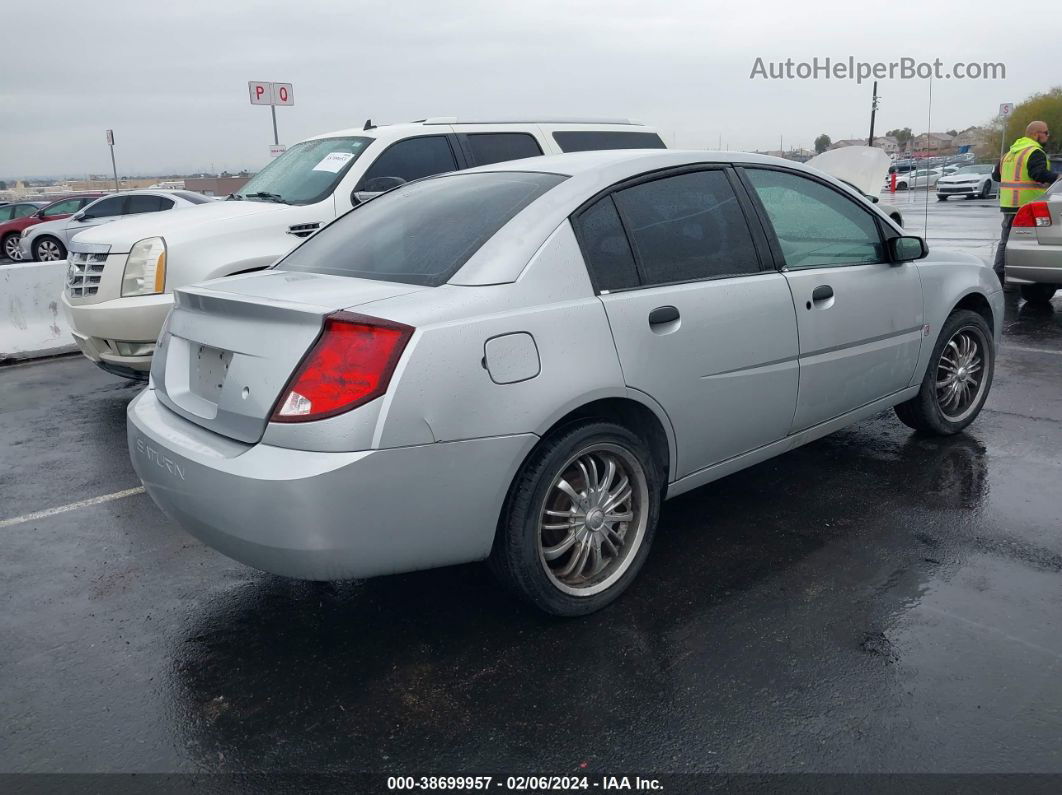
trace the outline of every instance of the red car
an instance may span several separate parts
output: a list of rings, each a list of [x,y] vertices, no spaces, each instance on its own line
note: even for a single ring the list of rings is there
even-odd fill
[[[85,193],[71,194],[49,203],[36,201],[17,202],[0,207],[0,256],[17,262],[22,259],[19,247],[19,239],[24,228],[43,222],[65,218],[77,212],[86,205],[100,197],[102,192]]]

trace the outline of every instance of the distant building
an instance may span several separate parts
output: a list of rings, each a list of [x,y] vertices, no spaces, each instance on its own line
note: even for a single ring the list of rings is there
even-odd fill
[[[928,132],[916,136],[912,141],[911,148],[918,154],[949,154],[955,152],[954,137],[947,133],[943,132]]]
[[[70,190],[78,192],[85,191],[113,191],[115,186],[114,177],[95,177],[84,180],[72,180],[66,183]],[[145,177],[141,178],[120,178],[119,183],[121,190],[134,190],[150,187],[158,181],[158,177]]]
[[[201,177],[186,177],[184,181],[185,189],[201,193],[210,196],[225,196],[238,191],[248,182],[252,175],[243,174],[239,176]]]
[[[987,138],[986,132],[983,128],[977,127],[971,127],[964,130],[953,138],[952,145],[962,151],[969,151],[973,148],[979,146],[985,142]]]
[[[867,139],[863,138],[857,139],[844,139],[836,141],[831,144],[830,149],[836,149],[851,146],[866,146]]]
[[[900,151],[899,141],[893,136],[882,136],[874,138],[874,146],[881,149],[890,155],[898,154]]]

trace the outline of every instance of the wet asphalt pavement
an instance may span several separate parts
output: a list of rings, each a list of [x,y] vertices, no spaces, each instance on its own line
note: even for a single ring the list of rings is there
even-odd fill
[[[619,602],[596,616],[567,622],[547,619],[498,590],[483,567],[473,565],[361,582],[314,584],[284,580],[233,563],[178,530],[141,494],[0,527],[0,771],[171,771],[580,772],[815,771],[1062,772],[1062,298],[1045,311],[1011,299],[994,384],[986,409],[966,434],[943,440],[916,436],[887,413],[665,504],[654,549],[638,581]],[[75,357],[0,369],[0,521],[138,486],[125,450],[124,407],[139,389]],[[989,202],[931,204],[930,239],[951,238],[989,257],[999,216]],[[911,229],[922,222],[904,207]]]

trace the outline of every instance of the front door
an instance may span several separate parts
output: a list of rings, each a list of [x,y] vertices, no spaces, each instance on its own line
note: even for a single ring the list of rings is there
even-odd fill
[[[855,197],[810,176],[780,169],[747,168],[745,172],[769,219],[785,264],[784,275],[789,285],[799,330],[800,380],[797,408],[791,432],[801,431],[904,389],[911,382],[920,352],[924,315],[921,285],[917,267],[911,263],[889,263],[881,228],[875,216]]]

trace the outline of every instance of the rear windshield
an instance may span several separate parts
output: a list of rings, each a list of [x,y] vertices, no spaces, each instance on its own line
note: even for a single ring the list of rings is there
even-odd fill
[[[567,177],[555,174],[522,172],[491,172],[468,174],[455,174],[430,178],[405,185],[360,205],[311,237],[276,265],[279,270],[311,272],[433,286],[446,283],[488,239],[516,214]]]

